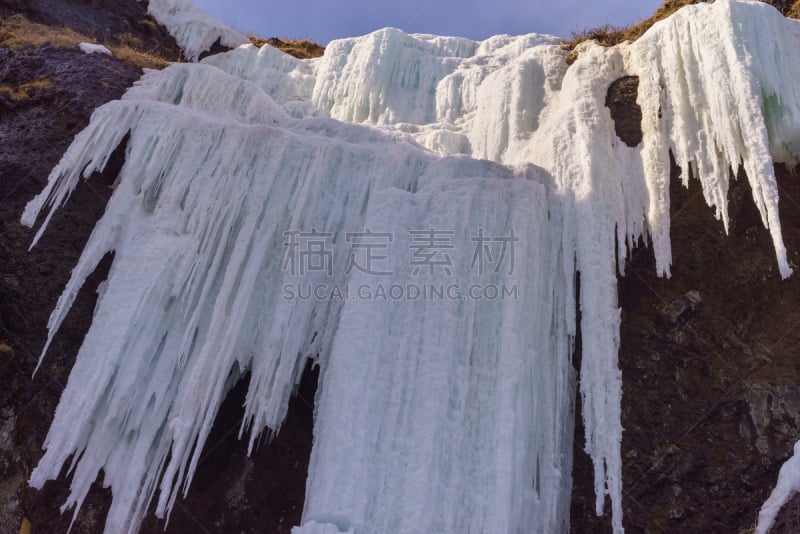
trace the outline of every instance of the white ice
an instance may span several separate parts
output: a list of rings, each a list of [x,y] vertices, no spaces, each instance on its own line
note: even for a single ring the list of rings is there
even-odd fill
[[[781,237],[773,162],[797,163],[800,149],[800,25],[760,2],[722,0],[686,7],[653,27],[638,42],[607,49],[587,42],[571,66],[557,38],[539,35],[497,36],[482,42],[385,30],[331,43],[322,59],[300,61],[267,47],[243,46],[195,64],[179,64],[147,75],[120,100],[100,108],[66,153],[43,192],[26,209],[22,221],[30,226],[49,207],[36,239],[81,178],[103,168],[114,149],[130,134],[118,185],[50,319],[51,340],[87,276],[108,251],[116,252],[113,267],[46,441],[47,452],[30,479],[36,487],[55,477],[74,452],[72,491],[67,505],[79,505],[101,469],[115,492],[106,532],[135,532],[157,489],[159,515],[168,513],[179,493],[187,488],[220,403],[237,378],[252,372],[244,413],[251,449],[262,431],[278,432],[307,357],[322,366],[305,511],[297,534],[399,532],[563,532],[569,529],[574,391],[580,390],[588,452],[594,464],[598,515],[610,499],[615,532],[622,532],[619,313],[616,281],[630,249],[643,239],[655,250],[658,274],[669,275],[672,261],[669,234],[669,153],[701,182],[704,195],[726,228],[729,173],[743,164],[764,224],[772,234],[780,275],[792,273]],[[308,273],[299,280],[284,269],[286,231],[330,232],[337,244],[331,262],[340,267],[349,259],[342,234],[367,228],[395,235],[394,249],[408,250],[408,231],[437,227],[454,231],[455,248],[463,253],[478,228],[521,236],[517,269],[486,280],[468,269],[434,273],[432,282],[464,286],[502,284],[519,288],[518,298],[504,301],[441,300],[285,299],[286,284],[367,286],[383,282],[358,272]],[[605,98],[609,84],[623,76],[639,76],[644,139],[630,148],[617,139]],[[579,328],[584,340],[579,380],[573,371],[572,351]],[[417,279],[396,261],[391,281],[403,287]]]
[[[189,0],[149,0],[148,12],[154,16],[159,23],[164,25],[184,52],[185,56],[192,61],[197,61],[202,54],[210,49],[218,41],[223,47],[234,48],[250,42],[247,36],[238,31],[233,29],[196,6]]]
[[[112,56],[113,54],[109,49],[102,45],[95,44],[89,43],[81,43],[78,45],[80,50],[86,54],[93,54],[97,53]]]
[[[794,445],[794,455],[780,468],[779,477],[776,486],[773,490],[768,499],[763,505],[759,513],[758,522],[755,532],[757,534],[767,534],[776,521],[779,511],[800,489],[800,441]]]
[[[335,524],[339,531],[412,533],[421,532],[565,532],[571,482],[569,450],[572,441],[571,406],[575,383],[569,361],[571,347],[564,333],[562,280],[551,273],[564,273],[561,256],[549,230],[547,198],[540,171],[532,168],[530,179],[469,178],[478,170],[463,166],[464,179],[450,180],[441,164],[427,170],[423,186],[415,193],[392,189],[376,194],[367,211],[365,227],[385,229],[397,236],[394,245],[399,250],[409,249],[408,230],[416,228],[455,229],[454,250],[467,255],[450,278],[442,273],[435,280],[463,287],[516,287],[519,291],[512,299],[376,299],[345,304],[323,378],[302,528],[294,529],[295,534],[323,534],[320,525]],[[510,236],[515,229],[524,229],[524,237],[516,248],[515,271],[481,273],[467,269],[478,228],[493,236]],[[351,286],[368,288],[367,295],[377,295],[387,280],[357,272],[350,280]],[[420,284],[420,278],[408,264],[401,264],[389,282],[404,287]]]

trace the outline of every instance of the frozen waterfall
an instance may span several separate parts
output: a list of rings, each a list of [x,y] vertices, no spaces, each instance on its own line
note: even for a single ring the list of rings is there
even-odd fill
[[[78,509],[101,469],[114,494],[105,532],[135,532],[156,493],[158,514],[168,515],[178,495],[189,486],[218,407],[236,380],[251,371],[242,435],[248,431],[251,449],[263,430],[278,431],[307,358],[322,366],[304,514],[295,534],[352,533],[568,532],[575,393],[581,392],[587,451],[594,462],[597,513],[610,501],[615,532],[622,532],[620,442],[622,381],[617,362],[620,319],[616,282],[628,252],[642,238],[655,250],[659,274],[670,275],[669,152],[702,183],[704,195],[726,227],[729,171],[744,165],[762,221],[771,233],[781,275],[792,274],[781,235],[773,162],[798,163],[800,147],[800,24],[759,2],[721,0],[685,8],[654,26],[637,42],[606,49],[587,42],[573,65],[554,36],[496,36],[482,42],[385,30],[331,43],[322,59],[297,60],[273,48],[245,45],[195,64],[178,64],[148,73],[122,99],[99,108],[22,216],[31,227],[44,214],[36,239],[82,178],[104,168],[112,152],[127,138],[126,157],[118,185],[49,321],[52,340],[82,285],[108,251],[116,256],[45,444],[46,453],[30,479],[39,488],[72,457],[72,492],[65,507]],[[604,97],[614,79],[639,76],[643,142],[630,148],[618,140]],[[244,37],[190,18],[189,2],[151,1],[151,11],[175,33],[192,57],[222,34],[235,47]],[[574,341],[579,327],[584,339],[581,368],[573,370]]]

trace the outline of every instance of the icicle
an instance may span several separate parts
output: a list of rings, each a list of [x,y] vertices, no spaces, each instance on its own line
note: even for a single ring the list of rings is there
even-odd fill
[[[332,43],[323,58],[302,62],[271,49],[247,46],[191,64],[149,73],[120,100],[100,108],[51,174],[44,191],[28,205],[21,220],[30,226],[49,208],[33,244],[82,178],[103,169],[115,148],[130,135],[118,185],[49,321],[51,340],[85,280],[108,251],[115,251],[115,262],[44,446],[48,450],[30,480],[36,487],[57,476],[68,457],[76,454],[69,505],[79,507],[101,468],[115,493],[105,531],[134,533],[158,489],[157,513],[165,516],[190,482],[220,403],[237,378],[251,371],[242,435],[249,428],[251,449],[262,429],[279,430],[306,356],[319,357],[323,372],[302,534],[371,530],[462,532],[471,528],[511,533],[527,527],[554,533],[568,529],[574,377],[571,354],[579,326],[584,338],[580,382],[587,450],[595,466],[596,511],[601,514],[609,495],[615,532],[622,532],[619,323],[616,281],[629,251],[648,231],[661,276],[670,274],[669,150],[687,174],[690,167],[726,228],[729,169],[744,165],[763,222],[771,232],[781,275],[791,274],[781,236],[773,161],[795,164],[800,154],[800,26],[760,2],[722,0],[685,8],[651,28],[638,42],[608,49],[587,43],[571,67],[557,39],[549,36],[497,36],[480,43],[464,39],[405,34],[394,28]],[[373,302],[369,299],[303,299],[285,293],[294,284],[374,287],[375,279],[341,269],[287,272],[287,238],[305,231],[337,243],[327,260],[339,267],[348,263],[345,234],[373,226],[392,234],[402,249],[414,225],[446,226],[462,253],[480,226],[502,236],[517,231],[522,249],[515,273],[496,273],[490,282],[518,287],[518,299],[500,304],[462,300]],[[639,76],[643,142],[628,148],[617,137],[604,97],[614,79]],[[221,30],[180,1],[150,2],[185,47],[198,53]],[[483,284],[471,271],[434,275],[434,283]],[[402,268],[390,278],[401,287],[414,281]],[[576,271],[580,271],[580,325],[576,325]]]
[[[193,4],[190,0],[148,0],[148,10],[159,23],[164,25],[190,60],[197,61],[203,52],[208,51],[218,41],[223,47],[234,48],[251,42],[244,34],[232,29]]]
[[[800,490],[800,442],[797,442],[794,447],[794,453],[792,457],[784,463],[780,470],[778,480],[776,486],[765,503],[763,505],[759,513],[758,522],[755,532],[757,534],[767,534],[774,524],[778,513],[783,506]]]
[[[668,200],[669,168],[666,149],[672,150],[687,182],[690,167],[696,170],[707,203],[715,208],[726,229],[728,225],[727,196],[731,171],[742,165],[747,173],[754,200],[764,224],[771,232],[781,275],[785,278],[792,272],[787,260],[778,215],[778,192],[773,167],[773,157],[788,163],[797,161],[800,117],[800,94],[796,84],[800,71],[794,51],[800,43],[800,29],[771,6],[758,2],[720,0],[712,4],[689,6],[658,23],[630,47],[630,72],[640,76],[640,96],[638,101],[643,111],[645,175],[651,191],[651,203],[648,219],[660,272],[668,273],[671,259],[668,241],[669,204]]]

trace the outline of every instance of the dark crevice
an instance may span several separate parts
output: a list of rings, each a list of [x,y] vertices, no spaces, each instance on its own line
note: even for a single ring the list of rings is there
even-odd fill
[[[130,131],[122,140],[118,146],[111,154],[104,170],[93,174],[90,178],[90,183],[100,184],[110,190],[116,187],[122,169],[125,163],[125,159],[130,139]]]
[[[199,56],[199,60],[203,60],[207,57],[227,52],[233,49],[226,46],[221,43],[221,38],[218,38],[210,48],[210,49],[204,52]]]
[[[625,76],[611,83],[607,92],[605,104],[610,110],[612,118],[615,124],[615,130],[618,137],[629,147],[635,147],[642,142],[643,135],[641,126],[642,120],[642,111],[636,100],[638,95],[639,78],[635,76]]]

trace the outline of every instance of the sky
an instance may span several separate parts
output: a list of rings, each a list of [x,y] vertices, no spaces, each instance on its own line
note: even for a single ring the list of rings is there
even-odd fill
[[[194,0],[197,5],[241,31],[267,37],[309,39],[324,45],[333,39],[362,35],[383,27],[395,27],[410,33],[427,33],[459,36],[480,40],[498,34],[547,33],[568,38],[572,32],[609,23],[622,26],[639,21],[653,13],[664,0],[497,0],[493,2],[469,0]]]

